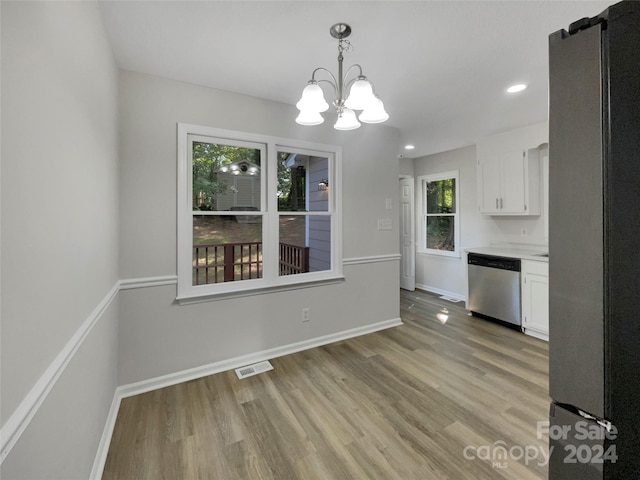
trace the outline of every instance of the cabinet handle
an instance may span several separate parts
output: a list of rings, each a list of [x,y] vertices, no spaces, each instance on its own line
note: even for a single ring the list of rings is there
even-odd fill
[[[499,207],[499,200],[500,199],[496,198],[496,211]]]
[[[503,209],[503,198],[500,198],[500,209]]]

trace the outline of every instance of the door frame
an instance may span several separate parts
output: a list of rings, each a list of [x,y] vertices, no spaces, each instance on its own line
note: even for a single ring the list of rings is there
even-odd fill
[[[400,288],[411,291],[415,291],[416,269],[416,256],[415,233],[415,180],[413,175],[399,175],[398,192],[399,190],[399,248],[401,256],[399,273],[400,277]],[[405,216],[403,216],[403,211],[402,194],[401,189],[403,180],[409,180],[410,194],[409,192],[410,204],[410,211],[408,217],[409,224],[410,248],[410,256],[407,260],[404,246],[403,231],[405,231]],[[406,271],[407,267],[409,271]]]

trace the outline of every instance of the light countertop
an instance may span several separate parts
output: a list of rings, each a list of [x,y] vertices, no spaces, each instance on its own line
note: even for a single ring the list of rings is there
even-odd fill
[[[474,253],[512,258],[518,258],[524,260],[531,260],[535,261],[548,262],[548,257],[539,255],[542,254],[548,253],[548,249],[543,246],[533,245],[529,246],[525,245],[493,245],[484,247],[471,248],[464,250],[468,253]]]

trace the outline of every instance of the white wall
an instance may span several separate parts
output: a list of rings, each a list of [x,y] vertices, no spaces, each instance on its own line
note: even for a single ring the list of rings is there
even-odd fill
[[[529,217],[520,216],[512,217],[491,216],[480,214],[478,210],[477,191],[476,146],[471,146],[418,158],[413,160],[413,173],[416,177],[459,169],[461,256],[458,258],[418,253],[416,260],[416,285],[420,288],[452,295],[462,299],[467,295],[466,266],[466,256],[463,251],[468,248],[485,246],[496,243],[508,243],[542,245],[546,244],[544,226],[545,206],[541,204],[542,215]],[[547,122],[518,129],[525,142],[530,138],[540,138],[535,144],[545,142],[545,134],[548,130]],[[420,188],[416,181],[416,211],[419,216]],[[400,163],[402,171],[411,174],[404,158]],[[420,222],[417,216],[416,225],[419,229]],[[527,236],[522,236],[522,229],[526,230]],[[541,151],[549,151],[546,146]],[[537,144],[529,147],[535,148]],[[541,184],[541,190],[545,187]]]
[[[343,146],[343,224],[345,258],[398,254],[397,209],[385,210],[385,197],[397,204],[397,162],[398,134],[396,129],[380,125],[364,125],[357,131],[339,132],[334,130],[330,111],[325,125],[317,127],[302,127],[293,122],[298,111],[292,106],[123,70],[120,75],[121,193],[121,278],[134,278],[176,275],[176,123],[181,122]],[[176,305],[176,286],[162,286],[123,291],[120,298],[120,353],[119,382],[124,385],[190,368],[399,317],[398,261],[345,265],[346,282],[340,284],[183,306]],[[392,231],[377,231],[377,218],[391,218],[395,227]],[[302,324],[301,309],[310,307],[311,322]]]
[[[2,2],[2,153],[2,265],[1,414],[4,436],[7,421],[22,416],[26,396],[117,281],[118,247],[117,69],[104,32],[98,5],[94,2]],[[87,478],[116,385],[117,306],[106,311],[70,363],[2,466],[2,478]]]
[[[414,159],[410,158],[401,158],[403,159],[399,159],[399,174],[402,175],[413,176],[414,174]]]

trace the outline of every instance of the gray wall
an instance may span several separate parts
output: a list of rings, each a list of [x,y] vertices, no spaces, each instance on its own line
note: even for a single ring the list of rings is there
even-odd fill
[[[117,380],[117,350],[118,301],[116,297],[79,349],[38,410],[29,426],[22,435],[1,467],[1,479],[6,480],[35,480],[46,479],[69,480],[85,480],[89,478],[101,435],[104,429],[107,415],[113,399]]]
[[[345,258],[398,254],[397,211],[385,209],[385,198],[392,198],[397,205],[397,161],[398,135],[396,129],[380,125],[365,125],[355,132],[334,131],[332,114],[328,111],[326,124],[316,127],[302,127],[293,122],[298,111],[292,106],[123,70],[120,75],[121,199],[121,279],[176,275],[176,123],[181,122],[343,146],[343,225]],[[398,261],[345,266],[346,281],[340,284],[183,306],[175,304],[175,286],[162,286],[122,291],[120,298],[120,352],[119,383],[126,384],[295,342],[399,317]],[[377,231],[377,218],[393,218],[393,231]],[[301,309],[310,307],[311,322],[301,324]]]
[[[118,247],[117,69],[104,32],[98,5],[93,2],[2,2],[2,107],[2,209],[1,416],[3,426],[66,344],[117,281]],[[87,478],[116,386],[117,306],[112,305],[93,329],[2,466],[2,478]]]
[[[463,148],[419,158],[414,160],[416,211],[416,241],[419,237],[421,186],[418,181],[419,176],[457,170],[459,171],[460,249],[462,253],[459,258],[420,253],[416,253],[416,285],[420,288],[425,288],[446,293],[453,293],[461,297],[466,297],[466,257],[463,251],[466,248],[488,245],[491,236],[492,222],[491,218],[480,214],[477,207],[476,152],[475,145]]]

